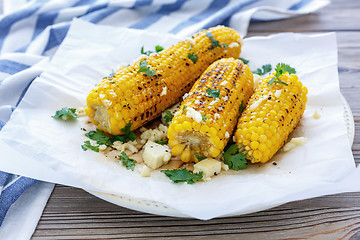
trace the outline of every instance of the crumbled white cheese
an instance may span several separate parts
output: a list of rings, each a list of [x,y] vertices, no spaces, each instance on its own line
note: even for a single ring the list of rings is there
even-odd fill
[[[106,95],[102,93],[101,93],[100,92],[99,97],[102,99],[106,97]]]
[[[196,44],[195,40],[190,37],[186,37],[185,40],[185,42],[189,42],[191,44],[195,45]]]
[[[229,166],[223,162],[221,162],[221,169],[225,171],[228,171],[229,170]]]
[[[225,138],[230,138],[230,135],[227,131],[225,134]]]
[[[107,148],[107,146],[103,144],[104,145],[100,145],[99,148],[100,151],[105,151]]]
[[[144,148],[143,157],[142,155],[145,164],[149,167],[153,169],[156,169],[169,162],[169,161],[171,157],[171,152],[170,148],[166,145],[161,145],[151,141],[149,141],[145,144]]]
[[[113,143],[113,147],[117,149],[117,150],[122,152],[123,151],[128,150],[132,153],[134,153],[138,152],[138,149],[134,146],[138,143],[137,142],[136,140],[132,141],[129,141],[125,143],[123,143],[120,141],[116,141]]]
[[[276,90],[274,95],[275,95],[276,98],[279,98],[281,95],[281,90]]]
[[[77,115],[77,116],[82,117],[86,116],[86,113],[84,107],[78,107],[75,112]]]
[[[142,177],[150,177],[151,173],[151,168],[147,167],[149,166],[144,165],[144,166],[138,169],[138,171]]]
[[[225,86],[228,82],[226,81],[224,81],[220,83],[221,86]]]
[[[153,129],[148,129],[143,132],[140,137],[141,141],[140,142],[141,144],[145,144],[148,141],[153,141],[153,142],[157,141],[161,141],[166,139],[167,133],[167,126],[163,125],[164,124],[159,124],[159,126],[157,128]]]
[[[257,74],[253,74],[254,88],[255,89],[258,85],[262,79],[262,77],[261,76]]]
[[[194,109],[190,107],[187,107],[186,110],[186,117],[194,119],[196,122],[200,123],[202,120],[202,116],[200,112],[198,112]]]
[[[262,96],[261,98],[254,102],[253,102],[249,108],[250,112],[251,111],[257,108],[262,102],[268,98],[267,96]]]
[[[220,118],[220,114],[219,113],[215,113],[214,116],[215,120]]]
[[[117,97],[117,94],[112,90],[110,90],[109,93],[111,95],[114,97]]]
[[[215,104],[218,100],[218,97],[217,99],[210,102],[209,104],[210,106]]]
[[[160,95],[161,96],[163,96],[167,94],[167,88],[168,87],[164,86],[162,91]]]
[[[317,110],[315,110],[312,117],[315,119],[320,119],[321,115],[320,114]]]
[[[293,138],[289,141],[291,142],[286,143],[283,148],[284,151],[287,152],[296,147],[300,145],[302,145],[306,143],[307,139],[308,138],[302,137],[296,137],[298,138]]]
[[[200,104],[200,100],[195,100],[194,103],[196,104]]]
[[[106,99],[105,99],[103,100],[102,101],[103,105],[107,108],[109,108],[111,106],[112,102],[110,100]]]
[[[228,96],[226,96],[222,97],[223,100],[226,101],[230,99]]]
[[[188,93],[187,93],[185,93],[182,98],[183,98],[184,101],[189,95]]]
[[[141,132],[144,132],[148,129],[142,126],[140,129]]]
[[[226,53],[229,51],[227,50],[222,51],[225,53]]]
[[[201,178],[205,181],[207,181],[211,180],[211,177],[216,174],[219,174],[221,170],[221,162],[217,160],[211,158],[207,158],[199,162],[194,165],[194,173],[197,173],[202,172],[203,174],[203,178]]]
[[[236,42],[233,42],[227,46],[230,48],[239,47],[239,43]]]

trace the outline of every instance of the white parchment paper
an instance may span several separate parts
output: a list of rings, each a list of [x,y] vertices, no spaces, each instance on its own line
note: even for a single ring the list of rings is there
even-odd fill
[[[305,35],[290,33],[279,34],[266,37],[254,37],[246,39],[241,56],[250,60],[249,65],[253,70],[269,62],[274,66],[279,62],[285,62],[296,68],[299,77],[309,91],[306,110],[300,123],[291,137],[305,136],[308,142],[286,153],[279,152],[270,163],[261,166],[255,165],[234,174],[226,173],[216,177],[210,182],[201,182],[191,185],[185,183],[173,184],[163,173],[156,173],[150,178],[141,177],[136,171],[129,171],[119,164],[106,158],[100,153],[82,150],[80,146],[87,139],[81,129],[82,121],[64,122],[51,118],[55,111],[64,107],[84,107],[87,94],[102,77],[106,76],[122,62],[130,62],[139,56],[141,45],[150,50],[159,44],[166,48],[180,40],[172,35],[159,35],[142,31],[93,25],[79,20],[74,20],[67,36],[43,74],[33,82],[21,103],[0,133],[0,169],[6,171],[46,181],[79,187],[89,190],[116,194],[138,199],[153,200],[163,203],[186,215],[201,219],[207,219],[236,213],[241,214],[261,210],[291,201],[345,191],[360,190],[348,185],[360,175],[356,171],[345,124],[337,70],[337,50],[335,34]],[[321,115],[320,120],[311,117],[316,109]]]

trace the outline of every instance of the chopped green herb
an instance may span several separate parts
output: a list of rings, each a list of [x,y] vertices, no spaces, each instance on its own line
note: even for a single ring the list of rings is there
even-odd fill
[[[263,75],[271,71],[272,69],[272,68],[271,64],[265,64],[267,65],[263,65],[261,69],[260,68],[256,69],[258,70],[252,71],[252,73],[260,75]]]
[[[198,161],[200,161],[206,159],[207,157],[201,155],[196,152],[195,151],[195,156]]]
[[[74,108],[69,108],[65,107],[60,110],[56,111],[55,115],[53,116],[52,117],[56,119],[60,119],[60,118],[65,121],[73,119],[78,118],[77,114],[76,113],[76,109]]]
[[[212,32],[206,32],[206,34],[211,41],[211,49],[214,49],[216,47],[222,47],[219,43],[219,41],[214,39],[213,36]]]
[[[205,115],[206,114],[201,114],[202,118],[202,120],[204,123],[207,119]]]
[[[221,98],[219,97],[220,91],[219,89],[214,90],[210,88],[209,87],[206,91],[206,92],[208,95],[209,96],[215,98]]]
[[[87,151],[87,149],[90,149],[96,152],[99,152],[99,148],[100,147],[91,145],[90,141],[88,140],[83,142],[85,143],[82,145],[81,144],[81,148],[85,151]]]
[[[224,43],[222,45],[223,48],[228,48],[228,45]]]
[[[246,155],[238,152],[238,148],[237,144],[234,144],[227,148],[227,149],[224,153],[223,158],[224,156],[224,163],[228,165],[230,169],[237,170],[235,171],[245,169],[247,168],[247,164]]]
[[[141,61],[139,65],[140,65],[140,70],[139,68],[138,72],[144,72],[147,74],[145,75],[152,76],[157,72],[154,70],[150,70],[150,67],[147,66],[147,61],[143,60],[145,61]]]
[[[202,179],[203,175],[203,173],[202,172],[196,173],[192,173],[194,172],[184,169],[176,169],[172,170],[160,170],[175,183],[184,182],[188,182],[186,183],[191,184],[195,183],[195,181]]]
[[[124,151],[118,156],[120,158],[122,165],[123,165],[127,168],[126,169],[134,171],[134,169],[136,162],[135,160],[128,157]]]
[[[114,82],[116,81],[112,81],[108,83],[113,84],[116,83]]]
[[[130,141],[134,141],[136,138],[136,137],[135,133],[130,130],[132,123],[127,123],[125,127],[121,129],[121,132],[125,133],[123,134],[125,135],[121,135],[113,136],[111,140],[112,142],[117,141],[122,141],[120,142],[124,143],[129,139]]]
[[[158,45],[156,46],[155,47],[156,52],[159,52],[165,49],[162,47],[163,46]]]
[[[197,62],[198,58],[198,56],[192,53],[188,53],[188,58],[195,64]]]
[[[274,83],[279,83],[281,84],[288,85],[288,84],[280,80],[279,77],[287,72],[290,74],[295,74],[296,72],[296,70],[288,65],[284,63],[278,63],[275,68],[275,75],[268,83],[268,85],[272,85]]]
[[[244,102],[243,99],[239,108],[240,114],[244,111],[245,108],[244,103]]]
[[[85,136],[92,140],[96,141],[98,143],[96,144],[102,145],[111,146],[113,142],[113,141],[100,130],[98,129],[95,130],[97,131],[91,131],[85,134]]]
[[[183,114],[187,107],[188,106],[183,106],[182,113]]]
[[[239,57],[238,59],[240,60],[245,64],[249,63],[249,60]]]
[[[165,124],[168,125],[169,125],[169,124],[173,118],[175,116],[168,110],[166,110],[165,113],[164,118],[163,116]]]
[[[165,141],[156,141],[154,142],[161,145],[165,145],[168,144],[168,140],[163,140]]]
[[[149,56],[151,54],[155,52],[153,51],[149,51],[151,50],[147,51],[144,51],[144,46],[142,46],[141,49],[141,54]],[[155,51],[158,52],[162,51],[164,48],[162,46],[158,45],[156,46],[155,47]]]
[[[113,70],[107,77],[109,79],[113,78],[113,77],[115,73]]]

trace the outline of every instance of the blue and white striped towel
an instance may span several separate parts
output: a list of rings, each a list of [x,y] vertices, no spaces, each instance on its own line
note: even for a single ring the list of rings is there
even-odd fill
[[[169,32],[181,36],[187,36],[201,29],[220,24],[227,25],[236,29],[245,36],[250,20],[262,21],[287,18],[316,11],[330,2],[326,0],[0,0],[0,46],[0,130],[10,118],[12,112],[17,106],[34,78],[40,74],[42,70],[38,66],[40,62],[45,61],[52,56],[65,37],[73,18],[77,18],[97,24],[126,27],[159,32]],[[2,223],[9,208],[25,190],[34,184],[36,180],[10,174],[0,171],[0,224]]]

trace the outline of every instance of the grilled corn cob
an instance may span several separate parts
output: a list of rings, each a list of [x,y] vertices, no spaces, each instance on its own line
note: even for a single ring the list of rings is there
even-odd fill
[[[208,157],[217,157],[223,149],[231,136],[239,115],[241,105],[245,105],[253,92],[253,77],[248,66],[244,65],[242,61],[229,58],[219,60],[210,65],[202,75],[196,82],[182,103],[169,126],[167,135],[169,139],[169,144],[172,148],[173,155],[180,156],[181,160],[185,162],[193,161],[197,162],[196,155]]]
[[[265,163],[281,148],[286,141],[289,135],[297,125],[305,109],[305,105],[307,101],[307,88],[300,82],[295,74],[289,74],[287,73],[280,76],[279,79],[286,84],[279,83],[267,84],[275,76],[273,75],[263,79],[258,86],[249,101],[247,106],[239,120],[235,134],[235,138],[238,145],[239,152],[243,152],[252,163],[260,162]]]
[[[92,122],[101,130],[114,135],[118,135],[122,134],[121,129],[125,127],[128,123],[132,123],[131,130],[136,129],[161,114],[165,109],[179,101],[182,95],[189,91],[195,81],[210,64],[218,59],[226,57],[232,57],[237,58],[241,50],[241,39],[238,33],[233,29],[221,26],[218,26],[198,33],[184,41],[180,42],[165,50],[158,53],[154,53],[149,56],[143,56],[128,67],[117,72],[111,77],[106,78],[91,91],[87,98],[87,105],[86,112]],[[138,72],[142,69],[145,72]]]

